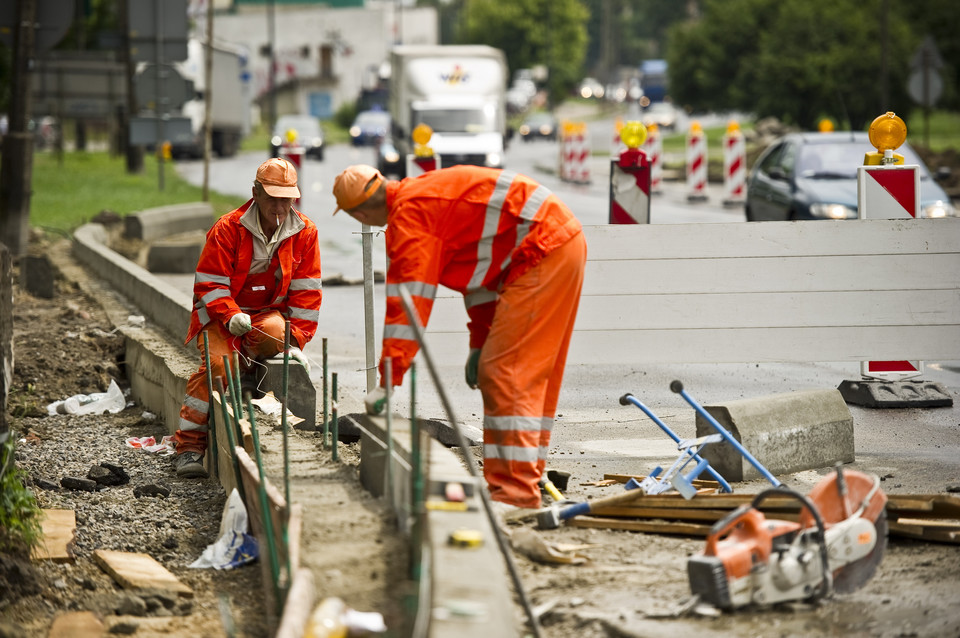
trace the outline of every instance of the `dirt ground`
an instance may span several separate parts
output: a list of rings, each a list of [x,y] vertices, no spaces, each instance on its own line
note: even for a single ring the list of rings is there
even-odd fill
[[[188,567],[217,536],[226,495],[213,481],[181,480],[174,475],[170,459],[125,446],[129,437],[162,436],[170,428],[141,407],[130,403],[119,414],[98,416],[47,415],[46,405],[70,396],[104,391],[112,378],[124,388],[123,342],[101,307],[68,279],[58,278],[54,299],[37,298],[17,288],[14,302],[16,367],[7,412],[19,438],[18,465],[25,471],[42,507],[74,510],[78,514],[73,563],[26,561],[20,556],[0,555],[0,636],[46,636],[55,617],[70,611],[91,610],[114,632],[145,636],[270,636],[259,563],[224,572]],[[524,589],[540,616],[543,636],[561,638],[672,636],[960,636],[960,547],[890,537],[878,572],[862,589],[812,605],[800,603],[728,614],[692,604],[686,569],[687,557],[702,550],[703,539],[572,527],[540,532],[529,522],[507,528],[514,542],[530,534],[564,549],[575,547],[582,564],[547,564],[514,552]],[[382,612],[391,636],[407,635],[403,617],[412,587],[406,577],[406,549],[381,501],[364,493],[357,480],[358,453],[355,444],[340,447],[340,462],[333,462],[312,434],[296,433],[290,440],[291,500],[304,505],[303,564],[312,571],[319,597],[339,596],[356,610]],[[91,558],[96,548],[144,553],[153,557],[193,590],[192,598],[124,592]],[[83,477],[103,462],[123,467],[130,482],[89,492],[61,487],[63,477]],[[261,427],[263,455],[272,479],[280,478],[282,437],[274,422],[265,417]],[[617,488],[588,485],[602,476],[572,476],[566,495],[576,500],[605,496]],[[811,487],[824,472],[806,472],[788,478],[791,485]],[[170,489],[169,497],[141,495],[150,484]],[[738,484],[737,491],[757,491],[761,483]],[[941,491],[960,477],[945,477]],[[514,611],[519,624],[524,616],[519,604]]]
[[[86,296],[74,281],[58,275],[53,299],[36,297],[15,286],[14,307],[14,374],[8,399],[8,421],[18,440],[17,462],[42,508],[74,510],[77,521],[72,562],[28,561],[22,555],[0,554],[0,637],[46,636],[55,618],[70,611],[93,611],[109,632],[142,636],[241,636],[255,638],[271,635],[277,618],[268,617],[260,562],[227,571],[188,568],[218,536],[227,495],[215,481],[178,479],[170,458],[126,446],[127,439],[152,436],[158,441],[173,428],[131,401],[118,414],[88,415],[48,414],[47,405],[76,395],[106,392],[112,378],[126,391],[123,338],[109,320],[101,303]],[[304,506],[305,516],[301,542],[303,565],[312,571],[318,600],[334,595],[356,610],[382,613],[390,636],[403,635],[407,551],[382,503],[368,495],[358,483],[358,444],[340,446],[337,463],[312,434],[293,431],[288,438],[291,500]],[[144,553],[154,558],[194,592],[191,597],[124,591],[92,558],[97,549]],[[271,482],[283,489],[283,437],[276,418],[258,414],[262,454]],[[84,479],[102,463],[121,468],[129,481],[119,485],[97,485],[94,492],[62,486],[63,478]],[[47,239],[32,242],[31,253],[55,250]]]

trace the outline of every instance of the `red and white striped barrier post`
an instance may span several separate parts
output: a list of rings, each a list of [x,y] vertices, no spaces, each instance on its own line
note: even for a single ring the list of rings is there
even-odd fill
[[[876,118],[869,128],[869,138],[878,151],[865,153],[864,165],[858,168],[858,216],[862,219],[878,219],[915,218],[920,210],[920,188],[919,165],[906,165],[904,156],[894,152],[907,138],[906,124],[891,111]],[[897,361],[861,361],[861,377],[883,381],[899,381],[923,375],[923,360],[901,360]]]
[[[663,168],[662,137],[659,132],[659,128],[655,123],[651,123],[647,128],[647,136],[643,145],[643,149],[650,165],[650,194],[657,194],[663,192],[661,187]]]
[[[650,189],[651,167],[644,151],[640,149],[647,134],[643,124],[637,121],[626,123],[620,133],[627,148],[619,154],[617,158],[611,161],[609,224],[638,224],[650,222]]]
[[[586,124],[582,122],[574,123],[564,123],[561,147],[561,166],[560,175],[562,180],[582,184],[590,183],[589,157],[590,157],[589,141]]]
[[[688,193],[687,199],[692,202],[707,200],[706,188],[707,180],[707,157],[706,138],[699,121],[692,121],[686,140],[686,169]]]
[[[736,206],[745,204],[746,164],[746,154],[745,139],[737,121],[731,121],[728,125],[723,141],[724,189],[723,206]]]

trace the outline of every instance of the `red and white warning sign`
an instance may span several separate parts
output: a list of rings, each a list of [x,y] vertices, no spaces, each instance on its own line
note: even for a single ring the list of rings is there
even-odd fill
[[[880,166],[862,166],[858,168],[858,216],[863,219],[891,219],[916,217],[920,207],[920,178],[919,167],[915,165],[882,165]]]
[[[897,381],[920,376],[923,374],[923,362],[918,360],[910,361],[905,360],[903,361],[861,361],[861,375],[866,378],[878,379],[885,381]]]

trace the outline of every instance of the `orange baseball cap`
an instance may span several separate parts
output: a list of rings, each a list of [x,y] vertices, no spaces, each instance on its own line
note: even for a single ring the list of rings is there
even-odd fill
[[[361,205],[373,194],[384,180],[383,175],[374,167],[367,165],[354,165],[348,167],[334,179],[333,192],[338,206],[334,213],[335,214],[340,210],[349,210]]]
[[[282,158],[272,158],[261,164],[257,171],[256,179],[263,187],[265,192],[272,197],[281,198],[300,198],[301,194],[297,186],[297,171],[292,163]]]

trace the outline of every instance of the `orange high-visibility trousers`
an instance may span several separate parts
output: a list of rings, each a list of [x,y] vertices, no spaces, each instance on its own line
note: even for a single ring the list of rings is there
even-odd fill
[[[273,310],[251,315],[252,329],[241,337],[234,336],[223,326],[215,322],[206,325],[203,329],[207,331],[208,337],[211,371],[215,392],[218,388],[218,378],[223,379],[228,391],[223,356],[232,357],[234,350],[239,352],[240,374],[246,373],[256,365],[255,361],[266,359],[282,352],[285,327],[285,319],[278,311]],[[189,451],[205,453],[207,445],[207,426],[209,419],[209,395],[207,385],[203,337],[202,332],[197,339],[197,346],[201,356],[200,368],[188,381],[177,430],[174,436],[175,445],[178,453]]]
[[[570,340],[578,308],[586,258],[586,243],[583,234],[579,233],[549,254],[537,265],[501,290],[490,333],[482,348],[479,362],[478,381],[484,404],[484,474],[492,499],[527,508],[538,508],[542,505],[539,484],[545,465]]]

